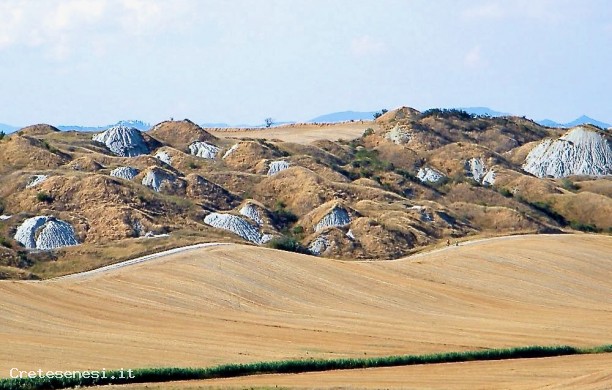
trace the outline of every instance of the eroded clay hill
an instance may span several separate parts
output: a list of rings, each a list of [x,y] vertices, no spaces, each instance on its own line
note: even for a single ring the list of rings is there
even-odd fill
[[[45,277],[85,269],[158,250],[191,243],[213,241],[245,242],[329,257],[356,259],[389,259],[403,256],[428,245],[460,240],[472,235],[495,235],[534,232],[560,232],[567,229],[606,232],[612,227],[609,135],[588,125],[570,131],[544,128],[524,118],[483,118],[452,110],[430,110],[422,113],[406,107],[388,112],[375,121],[322,126],[294,125],[266,130],[208,132],[189,120],[162,122],[146,132],[120,125],[98,134],[60,131],[48,125],[31,126],[0,140],[0,278]]]

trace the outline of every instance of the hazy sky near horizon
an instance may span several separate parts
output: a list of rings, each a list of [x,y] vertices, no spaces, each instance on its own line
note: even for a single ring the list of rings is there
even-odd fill
[[[38,123],[100,125],[123,119],[139,119],[155,123],[170,118],[188,118],[196,122],[261,123],[266,116],[279,120],[306,120],[321,114],[346,110],[369,111],[406,105],[417,108],[485,106],[535,119],[550,118],[564,123],[584,114],[612,124],[612,2],[605,0],[345,0],[0,0],[0,122],[17,125]]]

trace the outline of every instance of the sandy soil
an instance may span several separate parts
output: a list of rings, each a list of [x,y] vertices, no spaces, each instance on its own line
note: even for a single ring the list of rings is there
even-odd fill
[[[81,278],[41,282],[0,281],[0,377],[7,377],[10,369],[83,369],[167,366],[207,366],[222,363],[294,358],[389,355],[539,344],[567,344],[585,346],[609,343],[612,318],[612,237],[579,234],[552,236],[523,236],[480,242],[399,261],[355,262],[329,260],[253,247],[234,245],[198,249]]]
[[[215,136],[223,138],[241,138],[245,137],[252,138],[278,139],[286,142],[303,143],[308,143],[322,139],[335,141],[339,139],[349,140],[360,137],[366,128],[378,129],[378,125],[372,121],[357,121],[353,122],[346,122],[331,124],[300,124],[275,127],[267,129],[215,129],[217,130],[205,129]]]
[[[587,355],[501,361],[454,363],[430,365],[322,372],[291,375],[264,375],[204,381],[188,381],[158,384],[143,384],[114,387],[133,390],[150,389],[207,389],[230,388],[242,389],[255,387],[305,389],[320,388],[339,389],[428,389],[432,390],[461,389],[469,390],[482,389],[513,389],[517,390],[542,389],[559,390],[563,389],[600,390],[612,388],[612,354],[604,355]],[[101,387],[101,389],[109,389],[112,387]]]

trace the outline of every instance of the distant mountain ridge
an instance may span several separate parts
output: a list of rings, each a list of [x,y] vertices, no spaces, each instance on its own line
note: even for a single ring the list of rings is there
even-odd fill
[[[510,116],[511,114],[494,110],[490,108],[486,107],[460,107],[462,108],[458,108],[458,109],[474,115],[483,116],[497,117],[506,116]]]
[[[57,126],[58,129],[64,131],[78,131],[93,132],[104,131],[112,127],[117,126],[121,126],[132,127],[142,131],[150,130],[151,126],[149,123],[143,121],[137,120],[121,120],[117,122],[118,123],[102,126],[90,126],[68,125],[61,125]]]
[[[19,127],[8,125],[9,124],[0,123],[0,131],[1,131],[8,134],[9,133],[11,133],[19,129],[17,128]]]
[[[304,122],[307,123],[332,123],[362,120],[373,120],[376,111],[342,111],[321,115]],[[121,120],[116,123],[107,125],[99,126],[63,125],[56,126],[59,130],[68,131],[101,132],[106,130],[114,126],[121,125],[135,128],[142,131],[147,131],[152,127],[151,124],[140,120]],[[587,124],[591,124],[604,129],[612,128],[612,124],[600,121],[585,115],[567,123],[560,123],[550,119],[536,120],[533,121],[543,126],[554,128],[570,128],[581,125]],[[516,115],[509,113],[495,110],[488,107],[475,106],[477,107],[460,107],[455,109],[461,110],[474,115],[495,117]],[[199,125],[204,128],[265,128],[266,126],[262,124],[230,124],[223,122],[206,122]],[[21,127],[0,123],[0,131],[8,134],[17,131]],[[294,121],[279,121],[272,124],[273,127],[297,123]]]
[[[612,128],[612,125],[608,123],[600,121],[585,115],[583,115],[572,121],[565,123],[560,123],[549,119],[535,120],[535,122],[543,126],[555,128],[570,128],[586,124],[591,124],[604,129]],[[487,107],[462,107],[458,109],[475,115],[496,117],[503,116],[510,116],[514,114],[497,111]]]
[[[370,112],[342,111],[344,112],[339,112],[331,113],[319,116],[314,118],[307,121],[307,123],[331,123],[348,121],[355,120],[373,120],[374,111]]]
[[[559,123],[552,120],[546,119],[539,121],[535,121],[539,124],[543,126],[558,128],[570,128],[581,125],[586,124],[591,124],[604,129],[608,129],[612,127],[612,125],[608,123],[602,122],[592,118],[585,115],[582,116],[570,122],[566,123]]]

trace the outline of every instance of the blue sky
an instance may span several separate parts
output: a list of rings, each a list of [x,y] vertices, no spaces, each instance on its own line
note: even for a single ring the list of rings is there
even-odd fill
[[[612,2],[605,0],[468,0],[373,0],[369,1],[317,0],[158,0],[0,0],[0,122],[18,125],[37,123],[94,125],[111,123],[121,119],[140,119],[154,123],[170,118],[189,118],[197,122],[262,123],[265,116],[281,120],[305,120],[329,112],[349,110],[366,111],[409,105],[416,108],[484,106],[537,119],[550,118],[564,123],[583,114],[612,123]]]

